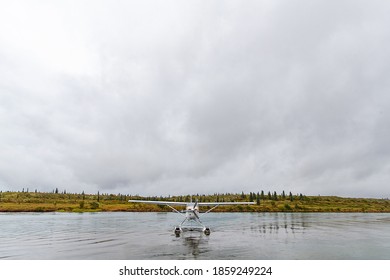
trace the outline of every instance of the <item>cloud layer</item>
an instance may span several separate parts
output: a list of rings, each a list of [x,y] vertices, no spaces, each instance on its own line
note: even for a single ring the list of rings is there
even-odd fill
[[[388,197],[390,176],[390,96],[390,59],[387,47],[390,42],[390,5],[381,1],[314,1],[212,1],[118,1],[115,5],[109,1],[39,1],[33,4],[26,1],[11,1],[0,6],[0,188],[5,190],[26,187],[48,190],[58,187],[77,192],[84,190],[88,192],[103,191],[150,195],[278,190],[327,195]]]

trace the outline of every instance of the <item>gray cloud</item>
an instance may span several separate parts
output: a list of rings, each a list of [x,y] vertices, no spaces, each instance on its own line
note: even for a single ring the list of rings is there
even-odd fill
[[[382,1],[340,1],[336,4],[325,1],[246,1],[245,5],[238,1],[199,2],[159,1],[120,2],[115,6],[107,1],[78,3],[74,5],[41,1],[40,5],[1,3],[0,22],[0,183],[3,189],[19,189],[32,186],[45,191],[61,186],[69,191],[140,193],[147,195],[254,191],[271,189],[326,195],[389,197],[389,126],[389,55],[386,47],[390,41],[388,13],[390,6]]]

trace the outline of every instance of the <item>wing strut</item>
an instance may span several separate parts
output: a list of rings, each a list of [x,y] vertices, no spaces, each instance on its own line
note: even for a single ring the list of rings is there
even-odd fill
[[[184,216],[185,216],[185,215],[173,207],[167,204],[166,206],[167,206],[173,210],[175,212]]]
[[[210,212],[219,206],[219,204],[216,205],[207,211],[203,213],[201,213],[203,214],[199,216],[201,217],[206,214]]]

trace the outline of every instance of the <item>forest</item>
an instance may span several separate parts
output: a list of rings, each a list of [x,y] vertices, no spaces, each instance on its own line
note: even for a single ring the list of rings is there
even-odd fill
[[[94,194],[86,194],[84,191],[80,193],[68,193],[66,190],[60,191],[56,188],[51,192],[40,192],[37,190],[22,189],[21,191],[0,191],[0,212],[86,212],[113,211],[136,212],[170,212],[173,210],[166,206],[136,203],[129,203],[128,199],[157,200],[187,202],[191,201],[208,202],[233,202],[250,201],[257,202],[253,205],[230,205],[216,208],[214,212],[370,212],[374,213],[383,212],[390,212],[390,199],[358,198],[349,198],[333,196],[307,196],[301,193],[295,194],[291,192],[262,191],[246,193],[225,193],[203,194],[193,194],[173,196],[146,196],[123,194],[111,194],[98,192]],[[207,211],[210,207],[204,207],[200,211]]]

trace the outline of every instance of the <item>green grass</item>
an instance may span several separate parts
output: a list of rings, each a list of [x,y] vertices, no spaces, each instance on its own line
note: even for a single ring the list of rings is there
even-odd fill
[[[31,192],[0,192],[0,212],[89,212],[108,211],[112,212],[116,211],[133,212],[169,212],[173,211],[169,207],[158,205],[131,203],[127,202],[130,199],[168,200],[173,201],[190,201],[190,196],[156,197],[145,197],[125,195],[103,194],[75,194],[53,193]],[[386,199],[352,198],[345,198],[333,196],[307,196],[299,195],[287,196],[278,195],[269,200],[267,195],[260,199],[260,205],[242,205],[220,206],[213,211],[218,212],[369,212],[374,213],[385,212],[390,213],[390,201]],[[251,197],[255,202],[257,197],[246,194],[214,194],[212,195],[193,195],[193,200],[197,199],[201,202],[230,201],[248,201]],[[203,207],[202,212],[212,207]]]

